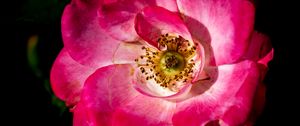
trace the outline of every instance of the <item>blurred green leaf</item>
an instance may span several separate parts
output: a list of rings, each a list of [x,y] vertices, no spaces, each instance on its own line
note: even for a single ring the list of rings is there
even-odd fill
[[[38,66],[39,62],[39,61],[38,57],[37,52],[38,36],[36,35],[32,35],[34,36],[29,37],[27,45],[27,57],[28,63],[30,67],[33,71],[36,76],[38,77],[42,77],[42,73]]]
[[[30,37],[29,37],[27,45],[27,55],[28,63],[30,67],[34,73],[39,79],[43,79],[44,80],[44,82],[43,84],[45,89],[49,94],[51,97],[51,101],[52,105],[58,108],[61,116],[67,109],[67,108],[64,102],[56,97],[53,93],[51,89],[50,82],[48,78],[50,77],[46,77],[48,79],[44,79],[45,77],[43,77],[41,69],[39,67],[39,59],[37,51],[37,48],[39,40],[39,36],[35,35],[34,35]]]
[[[50,83],[48,79],[45,79],[44,82],[44,87],[48,93],[49,92],[51,94],[53,94],[51,88]]]
[[[62,116],[62,115],[67,109],[67,108],[64,101],[61,100],[56,97],[57,96],[52,95],[52,105],[57,106],[55,107],[59,108],[60,112],[60,116]]]

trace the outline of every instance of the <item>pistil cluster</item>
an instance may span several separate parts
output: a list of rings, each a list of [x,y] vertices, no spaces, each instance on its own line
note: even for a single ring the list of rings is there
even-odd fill
[[[159,37],[157,41],[158,43],[158,49],[151,47],[147,47],[143,46],[142,48],[145,52],[145,55],[141,55],[140,57],[135,60],[138,65],[140,71],[144,76],[147,81],[153,80],[162,87],[170,89],[172,91],[176,91],[178,90],[177,86],[189,82],[193,77],[195,63],[194,58],[196,54],[196,48],[197,44],[192,43],[180,36],[172,35],[168,34],[164,34]]]

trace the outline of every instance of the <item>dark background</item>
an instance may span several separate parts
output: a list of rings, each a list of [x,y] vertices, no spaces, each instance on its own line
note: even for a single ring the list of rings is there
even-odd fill
[[[49,75],[51,66],[60,50],[63,46],[60,29],[60,22],[63,9],[70,0],[18,0],[16,7],[16,14],[15,25],[16,25],[14,50],[15,58],[14,65],[15,77],[18,78],[16,84],[18,88],[16,90],[20,95],[11,99],[18,102],[15,108],[17,117],[20,117],[20,122],[24,124],[46,126],[72,126],[72,115],[60,100],[54,96],[49,85]],[[298,4],[285,1],[259,0],[255,0],[256,12],[255,29],[269,36],[275,51],[275,57],[269,64],[269,70],[264,81],[267,87],[266,101],[266,105],[262,114],[258,119],[256,126],[275,125],[289,125],[298,124],[299,116],[297,107],[300,107],[296,105],[300,98],[297,99],[297,81],[292,79],[297,77],[296,65],[292,65],[292,54],[296,54],[297,50],[291,49],[299,43],[297,32],[296,20],[298,8],[293,6]],[[28,39],[33,36],[37,36],[39,41],[34,45],[28,48]],[[13,123],[20,123],[18,121]]]

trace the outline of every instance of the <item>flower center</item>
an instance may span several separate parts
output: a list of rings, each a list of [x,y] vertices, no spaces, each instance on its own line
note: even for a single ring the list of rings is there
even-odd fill
[[[135,59],[142,74],[146,81],[153,81],[157,84],[164,88],[168,89],[175,92],[179,90],[183,85],[193,79],[193,74],[195,70],[195,63],[196,47],[194,43],[187,40],[180,36],[165,34],[166,35],[161,35],[159,39],[157,40],[159,49],[151,47],[147,47],[143,46],[142,49],[145,50],[145,55],[140,56],[138,59]]]
[[[183,63],[185,63],[184,59],[179,53],[171,51],[168,51],[164,53],[160,61],[160,67],[165,73],[166,74],[175,74],[179,72],[183,69],[185,64]]]
[[[176,67],[177,65],[178,67],[179,62],[176,56],[172,55],[168,55],[170,56],[167,56],[163,59],[165,60],[161,60],[165,62],[162,63],[164,63],[167,69],[171,69]]]

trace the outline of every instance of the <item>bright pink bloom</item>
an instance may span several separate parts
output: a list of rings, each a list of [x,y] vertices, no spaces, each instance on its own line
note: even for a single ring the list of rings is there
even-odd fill
[[[66,102],[74,114],[73,125],[78,126],[119,125],[123,126],[154,125],[194,126],[203,125],[251,125],[262,110],[264,103],[265,88],[262,82],[267,69],[267,64],[273,57],[273,50],[267,37],[253,30],[254,16],[254,8],[251,2],[244,0],[146,0],[126,0],[122,1],[114,0],[93,0],[89,1],[73,0],[65,9],[62,19],[62,32],[64,43],[64,47],[54,63],[51,73],[51,80],[52,88],[57,96]]]

